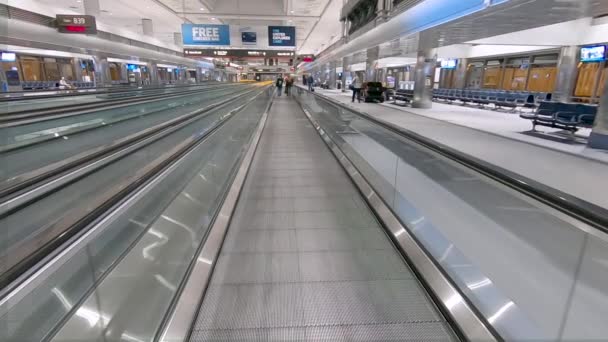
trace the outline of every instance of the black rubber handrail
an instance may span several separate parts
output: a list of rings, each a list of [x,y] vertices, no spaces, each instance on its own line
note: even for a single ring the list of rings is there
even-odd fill
[[[608,234],[608,210],[604,208],[534,180],[467,154],[394,124],[385,121],[374,117],[364,112],[355,110],[335,100],[319,94],[311,93],[330,104],[339,107],[391,131],[407,139],[425,147],[449,159],[485,175],[517,191],[525,194],[545,204]]]
[[[51,116],[54,114],[60,114],[67,116],[66,111],[74,112],[79,111],[84,111],[77,114],[81,114],[101,110],[106,107],[115,106],[123,104],[132,104],[159,99],[171,98],[198,93],[204,90],[220,88],[225,85],[221,84],[212,86],[202,87],[196,89],[174,92],[158,94],[151,94],[140,96],[126,97],[122,97],[100,101],[80,103],[75,103],[45,108],[16,111],[0,114],[0,124],[9,124],[17,121],[24,121],[40,117]]]
[[[21,179],[7,186],[0,186],[0,202],[6,201],[12,195],[23,191],[30,188],[34,185],[39,185],[49,181],[60,175],[75,169],[83,167],[83,165],[92,163],[108,155],[125,149],[138,142],[160,133],[169,128],[174,127],[203,114],[209,111],[225,105],[243,95],[255,91],[255,89],[248,89],[243,94],[229,93],[233,96],[225,100],[211,104],[205,107],[200,108],[194,111],[145,129],[120,139],[120,143],[107,145],[93,148],[93,152],[87,154],[78,158],[69,158],[56,167],[52,169],[37,173],[35,172],[28,174],[28,177]]]
[[[81,96],[103,94],[112,94],[134,92],[142,92],[158,90],[163,90],[185,88],[189,87],[206,86],[216,84],[220,84],[220,82],[205,81],[201,83],[166,86],[134,87],[136,86],[112,87],[82,88],[76,90],[84,90],[79,92],[72,92],[66,93],[67,90],[57,89],[42,90],[20,91],[6,92],[1,94],[32,94],[38,92],[63,92],[58,94],[51,94],[29,95],[9,97],[3,96],[0,95],[0,102],[9,102],[29,100],[33,100],[53,98],[69,96]]]

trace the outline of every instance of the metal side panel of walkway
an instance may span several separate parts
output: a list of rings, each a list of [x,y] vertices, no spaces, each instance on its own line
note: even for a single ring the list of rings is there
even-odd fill
[[[327,148],[295,101],[279,96],[269,112],[269,119],[256,154],[203,302],[191,335],[191,341],[265,341],[269,340],[314,341],[381,341],[394,340],[441,341],[456,340],[455,335],[388,238],[346,174]]]

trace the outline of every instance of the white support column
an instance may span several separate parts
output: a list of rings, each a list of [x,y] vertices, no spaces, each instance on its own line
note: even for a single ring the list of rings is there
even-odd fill
[[[341,91],[345,93],[347,89],[346,84],[346,79],[348,67],[348,62],[347,57],[343,57],[342,60],[342,77],[341,79],[342,83],[342,87]]]
[[[412,102],[412,108],[432,108],[432,92],[434,81],[437,55],[437,51],[434,47],[428,49],[419,49],[417,63],[415,68],[414,77],[415,82],[414,89],[414,98]]]
[[[333,61],[329,63],[329,78],[328,82],[329,86],[331,89],[335,89],[336,87],[336,80],[337,82],[336,76],[336,72],[337,62],[335,61]]]
[[[153,23],[151,19],[144,19],[146,18],[142,19],[142,24],[143,34],[147,36],[154,36]]]
[[[464,58],[462,59],[458,59],[457,65],[457,69],[455,70],[454,83],[454,88],[461,89],[467,88],[466,87],[466,80],[468,63],[468,59]]]
[[[608,150],[608,79],[606,79],[604,90],[602,95],[599,108],[589,140],[588,145],[593,148],[602,149]]]
[[[174,32],[173,34],[174,44],[178,46],[182,46],[183,42],[183,40],[181,32]]]
[[[99,0],[83,0],[84,9],[86,15],[91,15],[97,17],[99,17],[100,13],[100,9]]]
[[[150,78],[150,84],[153,85],[158,85],[160,84],[160,80],[158,71],[158,67],[156,63],[154,62],[150,62],[148,67]]]
[[[107,57],[98,55],[93,55],[94,73],[94,78],[95,86],[98,87],[111,86],[111,80]]]
[[[556,83],[556,88],[553,94],[553,99],[556,100],[566,102],[570,101],[573,95],[577,77],[578,67],[577,69],[579,48],[578,46],[565,46],[567,47],[562,47],[558,63],[558,73]]]
[[[366,82],[377,81],[377,70],[376,70],[379,57],[379,46],[367,49],[366,64]]]

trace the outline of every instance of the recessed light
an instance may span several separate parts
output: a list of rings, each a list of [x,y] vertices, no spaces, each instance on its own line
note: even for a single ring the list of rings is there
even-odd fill
[[[216,18],[214,17],[210,18],[213,20],[216,20]]]
[[[204,8],[200,8],[201,11],[204,11],[206,9]]]
[[[291,9],[290,13],[294,13],[293,9],[292,11]]]

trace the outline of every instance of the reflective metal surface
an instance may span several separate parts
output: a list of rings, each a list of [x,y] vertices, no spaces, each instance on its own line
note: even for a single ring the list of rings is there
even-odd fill
[[[336,106],[309,93],[302,93],[299,98],[302,103],[396,215],[407,226],[412,228],[410,232],[466,297],[505,340],[594,340],[608,335],[607,326],[593,319],[579,320],[575,310],[586,309],[586,317],[604,317],[608,301],[608,289],[601,284],[608,272],[606,267],[601,266],[608,255],[600,255],[600,251],[608,251],[608,239],[605,233],[517,191],[430,150],[381,125],[372,122],[344,107]],[[591,269],[597,274],[593,277],[586,271]]]
[[[365,197],[367,202],[374,211],[383,224],[390,232],[395,240],[421,275],[431,290],[441,302],[442,306],[450,315],[467,339],[471,341],[493,341],[497,339],[461,294],[424,251],[415,239],[409,232],[410,228],[406,229],[397,218],[353,164],[325,132],[316,120],[312,117],[308,111],[304,110],[309,119],[354,182]]]
[[[166,326],[160,336],[160,341],[167,342],[173,342],[186,341],[189,335],[191,327],[202,299],[212,271],[217,261],[218,254],[244,182],[265,125],[268,115],[269,106],[265,111],[255,132],[247,152],[243,159],[236,175],[210,230],[209,234],[199,254],[176,304],[175,308],[171,314]]]
[[[0,156],[0,162],[10,165],[10,171],[6,171],[0,178],[0,190],[5,190],[27,185],[42,177],[50,177],[73,166],[78,168],[51,181],[0,203],[0,215],[12,210],[60,187],[137,150],[191,122],[195,117],[247,94],[240,93],[235,96],[231,96],[179,116],[175,117],[176,111],[167,115],[158,114],[163,116],[161,123],[142,120],[144,114],[134,109],[138,120],[129,127],[109,127],[121,122],[101,122],[100,126],[104,128],[108,125],[108,130],[96,130],[79,135],[62,133],[61,137],[73,139],[67,147],[60,140],[55,144],[41,144],[32,149],[22,149],[8,155],[6,153]],[[26,158],[33,154],[44,154],[45,158]],[[98,159],[92,159],[96,156],[103,157]],[[19,176],[10,177],[12,173]]]
[[[455,336],[384,232],[340,165],[334,158],[294,101],[286,97],[276,98],[270,111],[268,121],[235,211],[189,341],[244,340],[348,341],[382,341],[391,340],[444,341],[455,340]]]
[[[215,214],[219,200],[223,195],[233,168],[244,153],[267,102],[267,95],[261,95],[239,112],[225,113],[227,121],[188,153],[146,188],[119,207],[107,218],[60,254],[1,303],[0,318],[0,341],[37,341],[50,339],[87,341],[102,338],[108,340],[136,338],[153,338],[173,299],[167,292],[176,290],[201,241],[206,235],[206,228]],[[193,136],[204,135],[204,131],[194,130]],[[140,314],[144,311],[149,313],[142,322]]]

